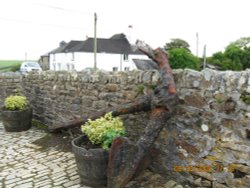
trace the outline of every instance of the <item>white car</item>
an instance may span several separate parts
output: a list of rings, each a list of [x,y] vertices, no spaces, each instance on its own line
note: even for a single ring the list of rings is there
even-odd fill
[[[24,72],[37,71],[42,71],[42,70],[39,64],[36,62],[26,61],[28,62],[24,62],[21,64],[20,71],[24,73]]]

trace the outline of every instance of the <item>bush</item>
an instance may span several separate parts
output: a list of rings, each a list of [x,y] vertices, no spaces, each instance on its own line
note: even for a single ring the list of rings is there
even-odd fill
[[[200,68],[200,62],[199,58],[196,57],[188,51],[182,48],[175,48],[168,51],[169,56],[169,60],[171,68],[174,69],[183,69],[188,68],[196,70],[199,70]]]
[[[21,64],[17,64],[13,66],[12,66],[10,70],[10,71],[15,72],[20,70],[20,68]]]
[[[21,111],[25,109],[28,105],[28,102],[26,97],[24,96],[13,95],[8,97],[7,97],[4,102],[4,105],[5,109],[13,111],[17,110]]]
[[[117,118],[112,117],[112,113],[111,112],[105,115],[105,116],[95,120],[95,121],[90,120],[81,127],[83,133],[85,133],[91,142],[92,144],[96,145],[100,144],[101,145],[103,149],[107,149],[111,146],[112,142],[116,137],[123,136],[125,135],[125,129],[123,125],[123,123],[120,118],[116,117]]]
[[[249,105],[250,105],[250,95],[242,95],[241,98],[243,101],[244,102]]]

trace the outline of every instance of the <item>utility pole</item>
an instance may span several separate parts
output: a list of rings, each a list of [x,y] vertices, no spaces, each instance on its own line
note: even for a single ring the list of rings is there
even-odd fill
[[[207,68],[206,67],[206,45],[204,45],[203,59],[203,69]]]
[[[196,36],[196,55],[198,58],[199,54],[199,36],[197,31]]]
[[[27,61],[27,52],[25,52],[25,61]]]
[[[97,52],[97,40],[96,36],[97,24],[97,15],[98,14],[94,13],[94,70],[98,69],[97,68],[97,56],[96,58]]]

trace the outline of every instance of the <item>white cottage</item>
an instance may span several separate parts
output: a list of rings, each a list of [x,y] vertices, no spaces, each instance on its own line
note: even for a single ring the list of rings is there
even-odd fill
[[[134,48],[129,42],[124,34],[117,34],[107,39],[97,38],[97,68],[102,70],[113,71],[126,71],[130,70],[137,69],[136,60],[148,60],[148,57],[139,51]],[[50,70],[75,70],[80,71],[87,68],[94,68],[94,55],[93,50],[94,42],[94,38],[89,38],[84,41],[71,41],[67,43],[64,42],[60,44],[60,47],[54,50],[49,53],[49,58]]]

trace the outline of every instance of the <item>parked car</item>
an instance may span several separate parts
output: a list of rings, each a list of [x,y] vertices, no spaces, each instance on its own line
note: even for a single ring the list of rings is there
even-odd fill
[[[33,71],[42,71],[41,67],[40,66],[37,62],[29,61],[25,61],[27,62],[23,62],[21,65],[20,70],[22,73]]]

